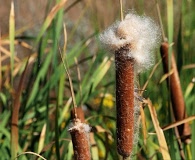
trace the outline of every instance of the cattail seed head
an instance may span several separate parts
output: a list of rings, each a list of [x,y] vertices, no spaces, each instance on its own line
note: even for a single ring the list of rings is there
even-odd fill
[[[138,128],[139,103],[134,95],[135,82],[135,78],[137,74],[147,69],[153,65],[154,58],[152,54],[154,50],[160,43],[160,34],[158,26],[149,18],[144,16],[140,16],[130,13],[126,15],[124,20],[120,22],[116,22],[112,25],[100,35],[100,40],[105,47],[111,52],[115,54],[116,78],[116,97],[117,119],[117,145],[118,153],[125,158],[131,156],[134,145],[137,141],[139,126]]]
[[[181,86],[180,84],[179,73],[178,75],[177,65],[175,59],[174,53],[173,52],[170,61],[171,59],[171,66],[170,66],[173,71],[173,74],[170,75],[167,80],[168,87],[170,91],[171,95],[172,106],[173,108],[174,114],[176,121],[179,121],[184,119],[187,118],[186,108]],[[191,131],[189,123],[185,123],[179,126],[178,127],[179,133],[181,137],[181,140],[185,142],[186,144],[191,143]],[[160,49],[163,62],[164,72],[167,73],[169,72],[169,53],[168,51],[169,47],[168,43],[165,43],[165,42],[161,44],[161,48]]]
[[[83,123],[82,124],[80,119],[73,119],[73,122],[72,122],[68,131],[70,132],[72,139],[73,146],[74,152],[75,160],[89,160],[91,159],[90,150],[89,141],[89,137],[88,135],[91,129],[91,127],[89,127],[89,125]]]
[[[116,22],[112,25],[100,35],[100,40],[104,46],[109,49],[113,53],[122,47],[126,46],[127,44],[129,47],[129,51],[126,56],[133,58],[135,62],[134,67],[135,72],[137,73],[141,72],[146,69],[150,68],[153,64],[154,60],[154,57],[152,53],[156,47],[160,44],[161,37],[159,33],[159,28],[153,21],[153,20],[148,17],[144,16],[139,16],[133,13],[130,13],[126,15],[124,20],[120,22]]]
[[[117,130],[116,128],[117,136],[117,145],[118,153],[124,157],[125,158],[131,155],[131,153],[133,149],[134,127],[134,60],[130,58],[131,59],[127,59],[124,55],[130,50],[123,48],[122,49],[118,51],[115,55],[116,71],[116,101],[117,121]]]

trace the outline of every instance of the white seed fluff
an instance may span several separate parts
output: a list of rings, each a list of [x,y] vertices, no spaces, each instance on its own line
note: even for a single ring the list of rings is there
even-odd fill
[[[81,123],[81,121],[77,119],[74,123],[72,123],[74,122],[70,123],[68,131],[71,132],[75,130],[77,130],[81,132],[89,133],[91,131],[91,127],[87,124],[83,123]]]
[[[140,16],[133,13],[130,13],[126,15],[124,20],[120,22],[116,22],[112,25],[99,36],[100,40],[106,48],[108,48],[110,51],[115,53],[117,51],[122,47],[126,46],[127,44],[129,47],[129,52],[126,57],[133,58],[135,62],[134,66],[136,74],[137,73],[139,73],[149,68],[153,65],[154,61],[154,57],[152,53],[158,46],[160,42],[161,37],[159,28],[153,21],[153,20],[148,17],[144,16]]]

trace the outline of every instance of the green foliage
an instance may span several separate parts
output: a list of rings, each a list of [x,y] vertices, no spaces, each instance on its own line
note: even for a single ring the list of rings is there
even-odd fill
[[[87,5],[81,9],[82,13],[76,23],[71,24],[71,20],[68,16],[68,10],[63,10],[64,4],[73,8],[78,6],[77,2],[71,7],[64,0],[56,2],[56,9],[52,15],[48,12],[39,32],[36,36],[36,40],[27,38],[22,41],[34,44],[31,54],[29,59],[28,74],[25,79],[25,83],[20,98],[19,120],[17,125],[19,137],[18,144],[18,159],[36,159],[36,155],[24,152],[30,151],[40,155],[49,160],[62,159],[69,160],[73,160],[73,149],[70,136],[68,132],[68,126],[70,122],[70,110],[72,108],[69,83],[60,57],[60,51],[66,55],[66,59],[72,79],[77,105],[83,108],[86,116],[86,121],[92,126],[96,127],[94,134],[95,145],[91,148],[93,160],[104,159],[119,159],[116,149],[115,103],[115,94],[113,56],[105,50],[101,48],[97,39],[102,21],[98,17],[94,11],[90,11],[90,4],[81,3]],[[194,27],[195,23],[194,1],[182,1],[182,7],[179,8],[173,1],[168,0],[165,2],[160,2],[160,10],[167,5],[167,16],[162,12],[161,18],[168,38],[168,42],[174,42],[172,49],[177,55],[177,59],[182,89],[184,94],[188,117],[195,115],[195,89],[193,80],[195,73],[195,66],[194,47],[195,31]],[[15,19],[10,18],[9,44],[10,46],[10,60],[11,64],[1,63],[0,69],[3,76],[0,81],[1,85],[0,92],[0,159],[4,160],[12,158],[17,153],[12,153],[16,144],[11,141],[11,115],[13,108],[13,100],[16,96],[16,92],[19,85],[16,80],[22,76],[24,67],[18,68],[18,66],[25,66],[26,62],[27,56],[22,57],[19,62],[14,60],[14,54],[17,43],[14,43],[15,30],[14,25]],[[146,98],[150,98],[157,113],[157,117],[161,127],[172,123],[170,111],[170,99],[165,80],[159,83],[163,75],[164,75],[161,62],[155,70],[150,80],[149,77],[150,71],[140,75],[139,79],[141,88],[149,78],[148,85],[143,95]],[[143,123],[140,129],[140,136],[138,144],[135,149],[133,159],[143,158],[148,159],[161,160],[162,156],[159,150],[159,143],[156,134],[152,133],[155,131],[147,105],[144,110],[147,137],[144,137]],[[174,133],[174,128],[164,132],[170,154],[172,159],[181,159],[176,137]],[[190,121],[192,136],[190,145],[182,144],[186,159],[195,159],[195,121]],[[64,50],[64,41],[63,24],[66,24],[68,33],[66,50]],[[180,19],[180,24],[174,24],[174,21],[177,17],[173,15],[175,9],[179,9]],[[140,0],[137,8],[141,9],[140,13],[144,13],[144,0]],[[5,47],[3,42],[9,39],[5,35],[0,41],[0,47]],[[96,26],[94,26],[94,21],[89,19],[88,14],[94,14],[89,17],[97,17]],[[79,68],[81,75],[81,82],[78,78],[77,68]],[[161,59],[157,50],[156,63]],[[48,8],[52,9],[51,5],[48,1]],[[120,12],[118,12],[115,17],[119,17]],[[78,59],[78,64],[75,63],[75,58]],[[176,29],[179,33],[174,33]]]

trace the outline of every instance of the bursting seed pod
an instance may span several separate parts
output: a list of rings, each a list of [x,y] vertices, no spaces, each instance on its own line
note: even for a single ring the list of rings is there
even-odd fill
[[[142,72],[152,66],[154,59],[152,55],[152,51],[159,45],[160,39],[159,29],[151,19],[147,17],[143,16],[139,16],[132,13],[128,13],[123,21],[115,23],[106,30],[100,35],[100,40],[105,47],[115,54],[116,78],[116,97],[117,119],[117,145],[118,153],[124,157],[124,158],[130,156],[132,152],[135,140],[137,136],[138,126],[137,122],[138,122],[139,103],[137,99],[134,95],[134,89],[137,88],[135,84],[135,78],[138,73]]]
[[[89,160],[91,159],[90,150],[89,141],[89,137],[88,135],[91,129],[88,124],[81,123],[81,120],[77,118],[76,118],[74,119],[73,120],[71,126],[69,130],[70,134],[71,134],[72,140],[73,145],[74,153],[75,160]]]

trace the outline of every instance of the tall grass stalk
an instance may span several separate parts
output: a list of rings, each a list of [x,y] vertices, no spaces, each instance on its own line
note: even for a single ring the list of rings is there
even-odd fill
[[[36,40],[36,44],[38,44],[38,43],[43,35],[44,35],[45,32],[50,25],[55,16],[58,12],[65,4],[67,1],[68,0],[62,0],[54,6],[46,18],[42,27],[40,31]]]
[[[12,159],[14,159],[17,155],[19,144],[19,132],[18,128],[19,114],[20,107],[21,105],[20,100],[22,93],[24,85],[24,81],[27,73],[28,61],[27,62],[25,68],[20,79],[20,81],[18,87],[16,91],[17,94],[14,96],[13,103],[12,113],[11,126],[11,147]]]
[[[0,61],[0,92],[2,88],[2,61]],[[1,40],[2,42],[1,35],[1,28],[0,31],[0,48],[1,46]],[[0,49],[0,59],[2,59],[2,54]]]
[[[14,1],[12,1],[11,4],[10,16],[9,21],[9,31],[10,47],[10,51],[11,55],[10,59],[11,65],[11,84],[13,88],[14,74],[13,76],[14,68],[14,64],[15,50],[15,46],[14,42],[15,38],[15,15],[14,11],[15,13],[14,6]]]
[[[10,51],[11,55],[10,60],[11,72],[11,81],[12,93],[13,95],[14,85],[14,74],[13,76],[14,71],[14,67],[15,47],[14,43],[15,37],[15,22],[14,5],[14,1],[12,1],[11,4],[10,16],[9,21],[9,31],[10,47]],[[18,120],[19,104],[14,105],[15,102],[13,98],[12,101],[12,116],[11,133],[11,158],[13,159],[17,156],[18,148]],[[14,108],[16,105],[18,106],[16,107],[18,108]],[[19,101],[17,102],[19,103]]]
[[[81,119],[83,119],[83,118],[82,114],[81,116],[77,114],[77,106],[75,97],[73,87],[72,81],[69,70],[67,67],[68,66],[65,55],[65,62],[62,55],[63,54],[59,54],[61,55],[62,62],[64,66],[64,68],[68,77],[69,81],[70,88],[72,99],[73,104],[72,117],[71,116],[72,120],[71,126],[69,129],[70,134],[71,134],[73,146],[74,152],[74,156],[76,160],[81,160],[85,159],[86,160],[90,160],[91,158],[89,140],[89,133],[91,129],[87,124],[83,123],[82,123]],[[80,116],[80,118],[78,117]]]
[[[163,132],[159,125],[158,119],[157,116],[155,109],[152,104],[150,100],[148,100],[148,105],[152,119],[154,125],[154,129],[155,128],[159,143],[159,149],[161,153],[164,160],[171,160],[171,159],[168,148],[166,140]]]

